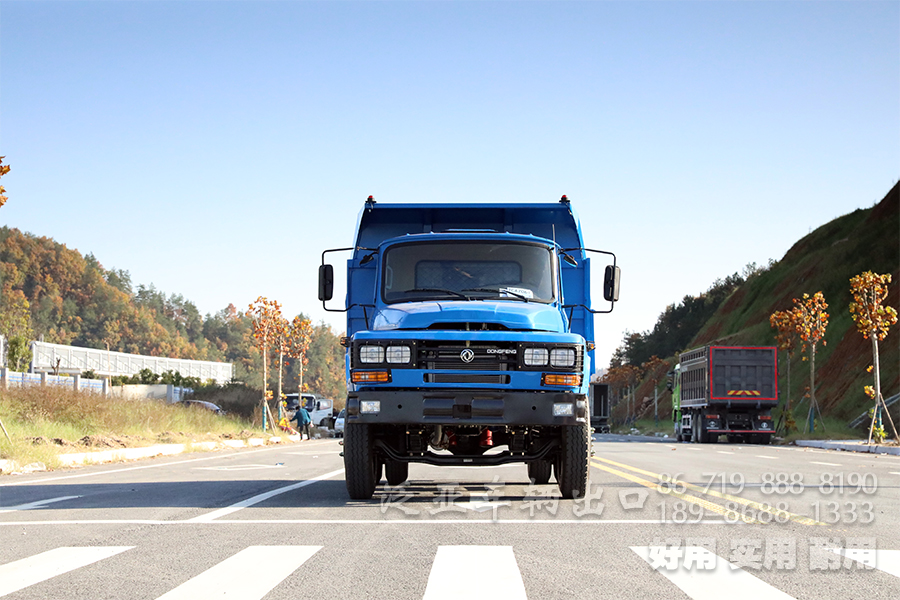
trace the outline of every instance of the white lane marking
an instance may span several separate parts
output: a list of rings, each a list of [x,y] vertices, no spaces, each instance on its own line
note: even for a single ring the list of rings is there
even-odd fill
[[[850,549],[834,548],[829,550],[870,567],[874,567],[893,576],[900,577],[900,550]]]
[[[701,449],[699,448],[687,447],[684,449],[695,451],[701,451]]]
[[[755,455],[756,457],[761,458],[769,459],[774,460],[778,460],[778,457],[766,455]]]
[[[36,509],[37,508],[42,508],[46,505],[67,500],[81,498],[81,495],[76,495],[72,496],[66,496],[48,499],[4,508],[0,508],[0,514],[10,512]]]
[[[716,451],[721,454],[733,455],[734,453],[735,452],[723,451]]]
[[[283,468],[284,464],[278,464],[274,465],[268,464],[249,464],[245,465],[233,465],[210,467],[194,467],[193,470],[227,471],[241,471],[250,470],[273,469]]]
[[[890,472],[890,474],[900,475],[900,472]]]
[[[654,525],[675,524],[672,520],[664,521],[657,519],[496,519],[475,519],[467,518],[445,519],[424,518],[402,519],[255,519],[237,520],[221,519],[210,521],[174,520],[145,520],[133,519],[33,521],[14,521],[0,522],[0,527],[9,526],[13,527],[59,525],[65,526],[82,525],[183,525],[187,523],[196,524],[219,525],[306,524],[339,525],[343,524],[406,525],[424,524],[429,525],[443,524],[462,525],[468,524],[519,525],[527,524],[546,525],[605,525],[650,524]],[[730,523],[722,519],[707,519],[691,524],[741,526],[742,522]]]
[[[465,579],[465,597],[470,600],[502,598],[512,600],[527,598],[521,575],[511,546],[439,546],[432,566],[423,600],[455,600],[460,597],[459,585],[461,576]]]
[[[814,461],[810,461],[810,464],[814,464],[828,466],[841,466],[841,464],[836,463],[824,462]]]
[[[110,557],[133,548],[133,546],[124,546],[120,547],[61,547],[17,561],[0,566],[0,596],[4,596],[54,577]]]
[[[227,507],[213,511],[185,521],[189,523],[208,522],[259,503],[281,494],[308,486],[320,481],[330,478],[343,473],[345,469],[339,469],[314,478],[290,485],[257,495]]]
[[[688,570],[681,564],[675,569],[655,569],[672,582],[693,600],[721,600],[725,589],[729,600],[757,600],[762,597],[768,600],[794,600],[792,597],[703,548],[689,546],[681,549],[687,558],[688,553],[702,565],[714,559],[716,568],[705,570]],[[631,549],[652,566],[656,560],[662,559],[663,567],[665,563],[665,548],[631,547]]]
[[[270,447],[254,450],[243,450],[226,454],[216,455],[199,458],[177,461],[107,470],[54,477],[42,477],[24,481],[0,484],[0,488],[21,485],[42,485],[48,482],[78,478],[116,474],[124,472],[147,469],[164,467],[218,459],[229,458],[276,450],[283,450],[284,446],[279,447]]]
[[[198,598],[239,598],[243,600],[261,599],[318,551],[323,546],[251,546],[241,551],[163,595],[157,600],[194,600]]]

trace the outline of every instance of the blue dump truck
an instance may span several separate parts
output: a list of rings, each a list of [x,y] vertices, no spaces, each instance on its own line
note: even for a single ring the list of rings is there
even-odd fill
[[[716,443],[721,435],[725,435],[728,442],[741,442],[768,445],[774,432],[771,410],[778,405],[777,374],[777,349],[773,347],[735,347],[710,345],[698,348],[680,354],[679,363],[668,375],[668,387],[672,394],[673,417],[676,440],[700,443]]]
[[[383,476],[392,487],[407,481],[409,464],[485,466],[525,462],[529,476],[536,484],[547,484],[554,472],[563,498],[581,497],[589,484],[590,420],[587,398],[594,348],[593,313],[610,312],[618,298],[619,272],[613,253],[585,248],[578,220],[565,196],[556,204],[377,204],[370,196],[359,217],[354,247],[323,251],[319,275],[319,298],[326,310],[347,312],[346,362],[348,391],[344,439],[346,489],[352,499],[370,499]],[[343,309],[328,305],[334,294],[334,267],[325,260],[329,252],[351,252],[347,265],[347,295]],[[609,256],[603,283],[604,304],[598,311],[591,307],[589,252]]]

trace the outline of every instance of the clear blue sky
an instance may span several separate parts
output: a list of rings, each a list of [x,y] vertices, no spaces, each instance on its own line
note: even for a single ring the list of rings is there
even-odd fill
[[[316,270],[322,249],[350,245],[357,213],[370,193],[380,202],[553,202],[566,193],[582,218],[587,245],[617,252],[623,272],[621,301],[612,315],[596,317],[598,358],[603,367],[627,330],[649,330],[664,307],[751,263],[781,258],[797,239],[830,219],[880,200],[900,176],[900,2],[14,2],[0,1],[0,152],[13,169],[3,180],[10,200],[0,211],[0,222],[94,254],[105,267],[129,270],[133,281],[185,296],[207,314],[233,303],[242,310],[260,294],[279,300],[289,315],[303,312],[343,329],[342,316],[323,313],[316,298]]]

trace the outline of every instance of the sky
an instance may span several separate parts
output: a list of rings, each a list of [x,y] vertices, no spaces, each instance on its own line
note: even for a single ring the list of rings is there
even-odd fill
[[[0,224],[50,238],[130,274],[133,282],[191,299],[202,313],[214,313],[232,304],[243,310],[260,295],[278,300],[289,317],[301,312],[342,332],[344,315],[324,312],[317,298],[317,270],[322,250],[352,245],[356,218],[368,195],[383,203],[442,202],[555,202],[565,193],[581,218],[586,246],[615,252],[622,271],[620,300],[612,314],[595,317],[598,365],[605,366],[627,331],[649,331],[666,306],[707,290],[715,280],[782,256],[798,239],[837,216],[877,203],[900,178],[900,2],[643,2],[273,2],[159,1],[53,2],[1,0],[0,5],[0,154],[12,169],[2,180],[10,200],[0,210]],[[594,264],[595,298],[601,298],[602,265]]]

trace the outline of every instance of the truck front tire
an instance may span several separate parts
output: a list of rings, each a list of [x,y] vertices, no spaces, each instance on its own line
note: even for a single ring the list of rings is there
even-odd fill
[[[583,498],[586,492],[589,478],[589,468],[588,459],[590,440],[590,432],[588,423],[582,423],[572,426],[563,426],[562,431],[562,447],[555,467],[557,482],[563,499]]]
[[[346,486],[350,498],[356,500],[366,500],[371,499],[377,484],[380,480],[382,467],[381,462],[376,459],[373,441],[369,425],[357,423],[346,423],[344,437],[344,457]]]

